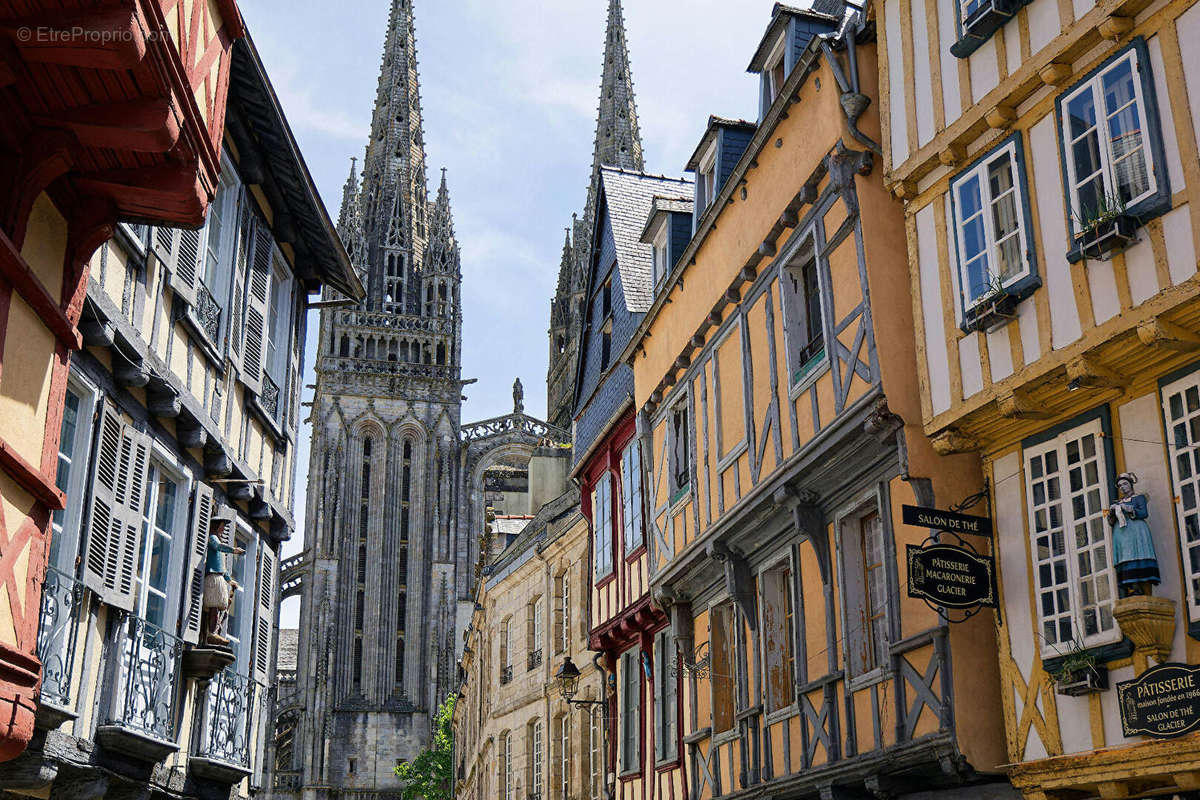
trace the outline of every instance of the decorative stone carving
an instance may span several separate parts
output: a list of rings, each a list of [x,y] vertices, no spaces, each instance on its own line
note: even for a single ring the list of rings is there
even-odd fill
[[[1113,612],[1123,634],[1133,642],[1137,654],[1153,658],[1160,663],[1168,660],[1172,646],[1176,623],[1175,617],[1176,603],[1171,598],[1136,595],[1119,599],[1114,603]]]

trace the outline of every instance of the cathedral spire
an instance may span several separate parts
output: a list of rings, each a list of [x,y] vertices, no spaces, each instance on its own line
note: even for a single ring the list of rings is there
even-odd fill
[[[358,180],[356,168],[356,158],[352,156],[349,176],[344,184],[342,201],[338,223],[338,231],[343,237],[345,242],[345,235],[344,230],[349,222],[353,206],[357,200],[358,192]]]
[[[426,276],[437,273],[457,275],[460,267],[458,247],[455,237],[446,176],[446,169],[442,167],[442,176],[435,203],[432,208],[429,225],[429,240],[425,254],[424,265]]]
[[[600,166],[610,166],[639,171],[644,169],[643,154],[621,0],[609,0],[607,16],[603,70],[587,211],[592,212],[597,189]]]

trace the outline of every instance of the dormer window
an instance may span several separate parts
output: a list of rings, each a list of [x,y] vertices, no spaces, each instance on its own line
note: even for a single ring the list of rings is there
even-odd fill
[[[716,144],[715,139],[705,155],[700,161],[697,173],[695,214],[698,220],[714,199],[715,192],[716,156]]]
[[[766,67],[762,73],[764,94],[763,99],[762,112],[763,116],[779,94],[786,78],[786,72],[784,46],[787,37],[781,36],[766,61]]]
[[[658,286],[670,270],[668,247],[667,224],[662,224],[652,241],[653,265],[653,275],[654,285]]]
[[[601,290],[601,318],[604,319],[611,315],[611,279],[604,284]]]

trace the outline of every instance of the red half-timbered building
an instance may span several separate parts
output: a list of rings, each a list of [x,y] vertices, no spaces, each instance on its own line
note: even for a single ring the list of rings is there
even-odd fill
[[[41,670],[36,651],[40,601],[52,512],[65,508],[65,495],[54,485],[69,356],[83,342],[77,328],[86,293],[90,258],[113,235],[117,221],[198,227],[217,186],[233,42],[245,34],[236,0],[121,0],[100,4],[78,0],[0,0],[0,583],[0,760],[21,754],[33,732]]]

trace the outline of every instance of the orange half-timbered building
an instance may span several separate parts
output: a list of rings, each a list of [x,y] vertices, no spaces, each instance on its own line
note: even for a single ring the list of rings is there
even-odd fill
[[[749,69],[761,78],[762,104],[757,125],[713,118],[688,168],[695,172],[694,226],[690,241],[656,284],[654,299],[621,359],[630,365],[646,475],[648,565],[653,602],[666,610],[680,655],[680,703],[688,797],[892,797],[920,791],[939,798],[1013,797],[1000,771],[1004,752],[992,623],[986,614],[952,625],[906,591],[905,546],[921,544],[932,532],[902,524],[903,504],[946,507],[980,490],[981,476],[972,459],[937,456],[922,430],[902,210],[884,188],[878,164],[880,129],[873,29],[853,13],[846,20],[778,5]]]
[[[235,0],[135,0],[103,6],[76,0],[5,0],[0,3],[0,581],[0,758],[13,758],[25,748],[33,732],[41,666],[35,654],[41,593],[52,513],[64,508],[65,496],[54,484],[70,352],[82,347],[77,327],[84,302],[90,257],[113,233],[118,220],[198,227],[217,186],[233,42],[245,33]]]

